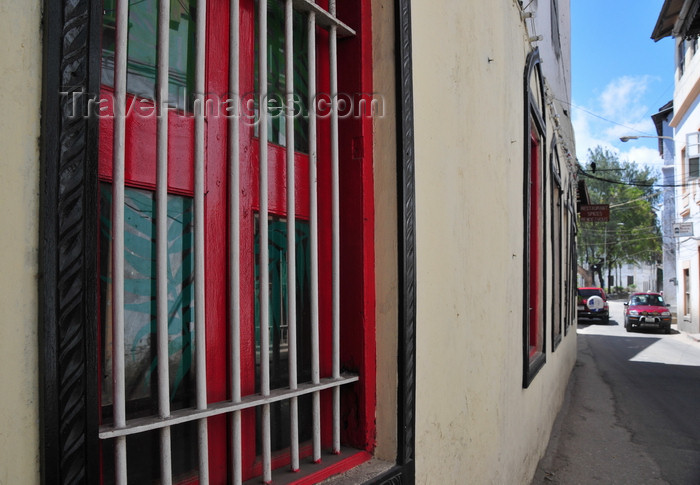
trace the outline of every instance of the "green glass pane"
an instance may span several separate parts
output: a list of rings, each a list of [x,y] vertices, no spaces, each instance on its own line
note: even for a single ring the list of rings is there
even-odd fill
[[[133,416],[156,412],[157,389],[156,308],[155,200],[153,191],[125,188],[124,273],[124,311],[125,363],[127,414]],[[194,391],[193,355],[194,347],[193,203],[191,198],[169,195],[168,200],[168,340],[171,408],[191,407]],[[111,349],[112,327],[111,219],[112,201],[111,184],[100,184],[100,310],[102,362],[102,406],[108,415],[112,400],[112,356]]]
[[[131,0],[129,6],[127,92],[154,101],[157,70],[157,42],[158,0]],[[194,84],[194,56],[195,28],[194,13],[196,6],[196,0],[172,0],[170,9],[169,74],[169,105],[186,110],[191,107]],[[104,7],[102,33],[102,83],[108,86],[114,86],[114,60],[116,17],[116,0],[104,0]]]
[[[268,30],[267,47],[268,67],[267,71],[268,115],[267,121],[269,142],[286,147],[286,130],[285,107],[286,100],[285,41],[284,3],[278,0],[269,0],[268,5]],[[305,18],[301,12],[295,12],[293,18],[294,109],[295,115],[294,129],[295,151],[308,153],[308,58],[308,39]],[[256,17],[255,38],[255,87],[259,90],[259,47],[258,24]],[[259,113],[259,100],[255,98],[256,113]],[[256,124],[256,137],[259,131]]]

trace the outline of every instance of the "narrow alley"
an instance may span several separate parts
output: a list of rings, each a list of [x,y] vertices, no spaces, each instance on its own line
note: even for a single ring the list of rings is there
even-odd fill
[[[700,389],[696,384],[700,376],[700,344],[697,337],[674,329],[669,336],[654,330],[645,330],[632,333],[625,332],[623,320],[623,302],[610,302],[611,320],[607,326],[583,320],[578,323],[578,359],[569,384],[564,404],[554,427],[546,455],[540,462],[533,484],[553,483],[564,484],[580,483],[641,484],[700,484],[700,424],[697,407],[700,396]]]

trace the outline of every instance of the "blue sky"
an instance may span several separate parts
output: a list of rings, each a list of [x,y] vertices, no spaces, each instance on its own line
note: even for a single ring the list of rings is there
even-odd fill
[[[673,98],[674,42],[668,37],[656,43],[650,38],[664,0],[571,0],[572,58],[572,103],[571,114],[576,135],[576,156],[582,164],[586,162],[588,149],[599,145],[617,152],[621,159],[649,165],[657,168],[662,165],[657,148],[657,139],[643,139],[622,143],[618,137],[625,135],[656,135],[651,115]]]

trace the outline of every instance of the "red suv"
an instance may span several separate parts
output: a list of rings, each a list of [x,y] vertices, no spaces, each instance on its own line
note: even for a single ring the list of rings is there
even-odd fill
[[[661,294],[653,292],[641,292],[631,294],[628,302],[624,303],[625,307],[625,327],[628,332],[633,331],[635,327],[649,327],[658,328],[666,333],[670,333],[671,315],[669,308],[670,305],[665,303]]]
[[[599,287],[578,287],[577,312],[578,318],[593,319],[597,319],[605,324],[609,324],[609,309],[606,295],[603,289]],[[591,309],[588,305],[588,299],[593,296],[599,296],[603,301],[605,306],[601,309]]]

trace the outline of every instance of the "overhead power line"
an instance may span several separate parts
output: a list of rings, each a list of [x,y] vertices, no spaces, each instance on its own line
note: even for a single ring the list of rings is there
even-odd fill
[[[632,181],[628,182],[616,180],[609,179],[593,175],[579,168],[579,174],[592,179],[601,181],[613,184],[629,186],[645,187],[650,188],[665,188],[688,187],[694,183],[692,182],[681,184],[664,184],[645,181]]]
[[[571,107],[579,110],[586,113],[591,116],[595,117],[607,122],[618,126],[623,127],[634,132],[642,134],[647,134],[640,130],[630,126],[611,120],[580,106],[578,106],[568,101],[557,98],[554,98],[563,103],[567,104]]]

